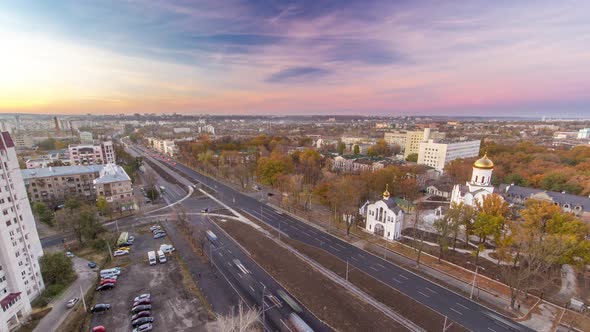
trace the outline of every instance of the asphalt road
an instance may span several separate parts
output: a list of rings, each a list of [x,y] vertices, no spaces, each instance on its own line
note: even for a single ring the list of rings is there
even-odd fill
[[[513,321],[466,298],[419,276],[396,265],[384,260],[316,228],[285,214],[280,213],[273,208],[222,183],[199,173],[177,162],[175,166],[169,165],[189,177],[215,190],[217,198],[225,203],[249,212],[273,228],[278,229],[292,238],[327,251],[358,269],[364,271],[379,280],[466,327],[471,330],[496,332],[503,331],[534,331]]]

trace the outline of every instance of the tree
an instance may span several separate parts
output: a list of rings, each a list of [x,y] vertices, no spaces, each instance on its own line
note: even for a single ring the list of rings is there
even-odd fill
[[[80,225],[80,230],[83,237],[88,240],[94,240],[98,238],[98,235],[104,232],[104,228],[97,218],[95,209],[89,206],[83,206],[79,211],[78,217]]]
[[[418,154],[416,153],[412,153],[410,154],[406,157],[406,161],[411,162],[417,162],[418,158]]]
[[[244,307],[241,301],[238,306],[237,312],[233,310],[230,314],[218,317],[215,327],[213,329],[214,332],[261,332],[263,329],[259,325],[259,317],[261,313],[255,310],[244,308]]]
[[[351,227],[358,221],[358,209],[361,203],[361,193],[358,189],[361,185],[361,181],[359,177],[355,175],[347,175],[337,179],[328,189],[327,198],[334,211],[337,221],[342,217],[343,217],[346,223],[347,235],[349,235]]]
[[[67,257],[64,252],[55,252],[51,253],[46,253],[40,258],[39,262],[43,279],[46,285],[63,284],[67,284],[76,278],[76,275],[73,266],[72,260]]]
[[[65,208],[70,210],[71,211],[80,208],[81,204],[76,198],[69,198],[66,202],[65,204]]]
[[[447,214],[433,222],[433,226],[437,231],[439,237],[438,238],[439,251],[438,260],[440,262],[444,251],[448,250],[449,240],[449,235],[452,234],[455,227],[458,229],[458,224]]]
[[[269,157],[263,157],[258,160],[257,171],[258,176],[261,183],[274,186],[277,182],[277,180],[280,175],[289,173],[293,171],[293,165],[291,159],[287,156],[281,156],[274,153]]]
[[[346,144],[343,142],[339,141],[337,147],[337,152],[339,155],[343,155],[346,149]]]
[[[98,197],[97,202],[97,208],[100,214],[104,216],[109,212],[109,204],[107,200],[107,199],[103,196],[102,195]]]
[[[52,211],[46,207],[45,203],[41,202],[35,202],[33,205],[32,209],[34,214],[38,217],[40,221],[50,226],[54,226],[54,216]]]
[[[391,148],[384,139],[380,139],[372,146],[368,149],[367,154],[367,155],[372,157],[376,156],[387,157],[391,156],[392,152]]]

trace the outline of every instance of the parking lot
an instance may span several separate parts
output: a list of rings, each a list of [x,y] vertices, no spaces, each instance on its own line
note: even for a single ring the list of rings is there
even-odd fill
[[[114,258],[114,266],[120,266],[122,271],[118,278],[114,289],[97,292],[94,303],[107,303],[112,306],[109,312],[94,314],[91,326],[105,326],[107,331],[131,331],[131,311],[133,299],[143,293],[150,293],[152,301],[153,331],[194,331],[203,327],[207,321],[207,315],[206,311],[195,296],[190,293],[185,286],[187,281],[183,279],[180,263],[175,253],[167,254],[167,262],[149,266],[147,251],[158,250],[161,244],[171,244],[169,238],[154,239],[147,226],[139,229],[132,234],[136,238],[129,255]]]

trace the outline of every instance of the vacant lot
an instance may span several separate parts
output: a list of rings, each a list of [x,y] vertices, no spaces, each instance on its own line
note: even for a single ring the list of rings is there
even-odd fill
[[[292,294],[318,317],[332,327],[340,331],[400,331],[406,329],[371,306],[354,296],[345,289],[330,280],[288,251],[278,245],[271,239],[247,225],[232,221],[219,224],[226,231],[252,254],[252,258],[263,267],[285,287]]]
[[[156,240],[152,238],[152,234],[144,228],[135,234],[136,239],[129,256],[114,258],[115,265],[122,267],[122,272],[114,289],[97,293],[95,303],[111,303],[111,310],[103,314],[95,314],[92,321],[92,326],[104,325],[108,331],[117,331],[126,332],[131,330],[130,314],[133,298],[143,293],[151,293],[152,299],[152,314],[155,318],[154,330],[161,331],[193,331],[202,329],[207,320],[207,314],[194,295],[189,290],[192,279],[183,276],[179,262],[175,255],[167,255],[167,263],[150,266],[147,260],[147,252],[151,250],[157,250],[162,243],[170,243],[167,237]]]

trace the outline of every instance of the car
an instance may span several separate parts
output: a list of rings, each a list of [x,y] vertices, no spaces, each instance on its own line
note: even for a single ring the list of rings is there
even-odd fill
[[[151,317],[145,317],[139,318],[131,322],[133,327],[137,327],[141,325],[143,325],[147,323],[153,323],[154,319],[154,318],[150,316]]]
[[[128,247],[133,245],[133,243],[129,242],[124,242],[122,243],[121,243],[117,246],[120,247]]]
[[[68,258],[72,258],[76,256],[72,253],[73,252],[68,251],[67,250],[66,255]]]
[[[266,296],[265,294],[265,298],[271,302],[273,306],[278,307],[278,308],[282,307],[282,302],[275,296],[271,294],[267,294]]]
[[[135,296],[134,302],[141,301],[139,300],[146,299],[151,299],[151,294],[149,293],[145,293],[140,295],[136,297]]]
[[[130,236],[129,235],[128,240],[127,242],[132,243],[134,242],[135,238],[134,236]]]
[[[286,303],[296,312],[299,313],[303,312],[302,311],[301,307],[299,306],[295,300],[284,291],[282,290],[278,290],[277,293],[283,300]]]
[[[133,332],[143,332],[152,331],[153,327],[152,324],[148,323],[141,325],[133,330]]]
[[[115,284],[113,283],[107,283],[105,284],[101,285],[95,289],[97,290],[95,291],[100,291],[109,290],[115,287]]]
[[[96,326],[92,328],[91,332],[106,332],[106,328],[103,326]]]
[[[118,278],[118,276],[116,275],[111,275],[107,276],[101,277],[101,281],[106,280],[114,280],[116,282]]]
[[[157,229],[161,229],[161,226],[157,225],[154,225],[150,227],[149,230],[153,232],[153,231]]]
[[[162,238],[166,236],[168,234],[164,233],[159,233],[155,234],[153,238],[156,239]]]
[[[120,247],[116,250],[119,250],[130,251],[131,248],[129,247]]]
[[[132,313],[137,313],[141,311],[150,310],[152,309],[152,306],[150,305],[138,305],[140,306],[133,307],[131,310]]]
[[[165,253],[170,253],[176,250],[172,245],[168,244],[164,244],[160,245],[160,250]]]
[[[147,305],[151,304],[151,299],[147,298],[145,299],[141,299],[138,301],[134,302],[132,306],[135,307],[141,305]]]
[[[74,298],[70,299],[66,304],[66,307],[69,308],[70,308],[74,307],[79,300],[79,298]]]
[[[233,262],[238,269],[243,273],[245,274],[249,274],[250,272],[238,259],[234,259]]]
[[[143,317],[147,317],[151,316],[151,311],[147,310],[145,311],[141,311],[136,314],[135,314],[131,317],[131,321],[133,321],[139,318]]]
[[[110,279],[102,279],[99,284],[99,286],[101,286],[109,283],[114,284],[115,284],[117,280],[112,278]]]
[[[110,310],[110,304],[104,304],[100,303],[102,304],[97,304],[92,307],[91,307],[90,311],[91,313],[95,313],[102,312]]]
[[[146,198],[144,201],[145,204],[149,204],[153,202],[151,200]]]
[[[161,229],[157,229],[152,232],[154,234],[160,233],[164,233],[165,231]]]
[[[122,256],[130,254],[128,250],[116,250],[113,254],[113,256],[117,257],[118,256]]]

